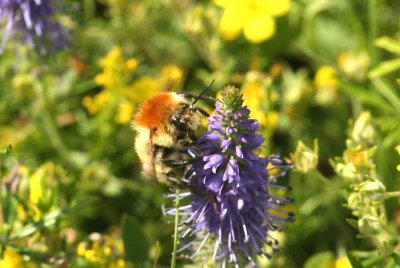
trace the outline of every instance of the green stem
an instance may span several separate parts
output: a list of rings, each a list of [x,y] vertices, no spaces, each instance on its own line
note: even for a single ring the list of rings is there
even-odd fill
[[[315,170],[311,172],[314,176],[315,177],[319,179],[324,184],[329,188],[335,192],[338,195],[346,199],[346,197],[344,193],[340,191],[340,189],[334,185],[322,174],[317,170]]]
[[[40,85],[35,85],[35,91],[37,99],[37,105],[34,112],[36,119],[42,124],[44,132],[47,136],[49,141],[64,161],[70,166],[77,167],[77,164],[73,160],[70,154],[70,152],[65,145],[60,134],[56,125],[55,124],[54,119],[50,112],[48,108],[48,101],[45,95],[45,89]]]
[[[176,268],[177,247],[178,245],[178,232],[179,214],[179,193],[180,193],[179,189],[176,189],[175,195],[176,193],[175,204],[175,210],[176,208],[175,217],[174,233],[173,250],[171,264],[171,268]]]
[[[83,7],[84,13],[84,17],[86,21],[88,21],[92,19],[95,15],[95,8],[96,10],[95,2],[92,0],[84,0],[83,3],[84,9]]]
[[[386,192],[384,195],[385,198],[390,198],[395,197],[400,198],[400,191],[397,191],[393,192]]]
[[[372,67],[376,66],[376,65],[378,61],[378,52],[376,47],[374,44],[375,39],[378,37],[378,33],[379,29],[378,27],[379,23],[378,21],[379,17],[378,18],[379,8],[379,1],[381,0],[369,0],[368,3],[368,14],[369,40],[368,45],[369,43],[369,48],[370,52]]]

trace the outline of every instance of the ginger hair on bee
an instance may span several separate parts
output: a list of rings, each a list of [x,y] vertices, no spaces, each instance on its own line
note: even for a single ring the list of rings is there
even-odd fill
[[[152,129],[160,128],[162,126],[172,110],[174,109],[177,103],[175,98],[178,97],[175,93],[159,93],[145,102],[141,107],[135,118],[135,125],[140,126],[146,127]]]

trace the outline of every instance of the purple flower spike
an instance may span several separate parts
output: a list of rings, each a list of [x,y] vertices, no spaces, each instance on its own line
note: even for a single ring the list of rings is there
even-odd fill
[[[242,106],[243,100],[239,90],[233,87],[226,87],[222,93],[222,100],[216,102],[216,112],[209,117],[208,132],[202,135],[194,153],[195,157],[195,162],[189,171],[193,185],[198,190],[190,193],[192,200],[191,205],[179,210],[182,215],[189,215],[181,225],[182,237],[186,239],[196,237],[190,243],[194,249],[193,258],[204,248],[208,248],[215,265],[225,266],[227,262],[232,262],[236,268],[247,262],[253,267],[257,267],[255,256],[261,255],[269,258],[278,251],[278,243],[271,235],[272,231],[281,231],[287,223],[294,221],[293,214],[282,209],[285,204],[293,201],[293,199],[276,196],[268,189],[271,187],[289,189],[289,187],[275,185],[276,179],[284,175],[293,166],[285,166],[279,156],[261,157],[257,154],[264,138],[256,133],[258,122],[249,118],[250,110]],[[204,193],[200,197],[197,193]]]
[[[68,43],[61,25],[57,22],[53,20],[54,10],[53,11],[52,1],[48,0],[0,0],[0,23],[5,22],[5,29],[3,32],[3,39],[0,46],[0,54],[3,49],[5,44],[14,33],[18,33],[22,41],[28,43],[31,47],[36,46],[42,54],[45,52],[45,47],[47,46],[55,50],[59,50],[65,47]]]

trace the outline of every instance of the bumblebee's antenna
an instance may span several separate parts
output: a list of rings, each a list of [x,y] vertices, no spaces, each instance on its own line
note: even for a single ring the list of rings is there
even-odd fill
[[[191,106],[193,106],[202,96],[212,85],[215,81],[215,79],[213,79],[209,85],[195,98]]]

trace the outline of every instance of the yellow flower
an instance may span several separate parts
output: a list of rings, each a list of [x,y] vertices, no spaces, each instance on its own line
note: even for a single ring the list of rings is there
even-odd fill
[[[317,71],[314,81],[316,87],[336,88],[337,84],[336,76],[336,72],[334,68],[333,68],[329,66],[325,65],[320,67]]]
[[[174,86],[179,82],[182,80],[183,74],[183,70],[176,65],[172,64],[169,65],[165,66],[164,66],[161,71],[161,79],[160,79],[164,85],[165,86],[169,84],[170,84],[173,86]]]
[[[119,63],[122,58],[122,51],[120,47],[116,46],[110,50],[110,51],[104,58],[100,59],[99,64],[104,68],[108,68],[112,69]]]
[[[335,264],[335,268],[352,268],[352,266],[347,256],[345,255],[341,257],[337,259],[336,258]]]
[[[271,111],[266,114],[266,120],[265,125],[269,128],[271,129],[275,127],[278,121],[279,114],[275,111]]]
[[[38,204],[40,200],[43,196],[43,191],[44,185],[43,180],[45,175],[46,169],[45,171],[44,167],[39,167],[31,177],[29,181],[30,201],[34,204]]]
[[[85,256],[85,253],[87,249],[86,248],[86,242],[80,242],[77,247],[77,251],[76,249],[78,255],[81,256]]]
[[[16,252],[8,249],[6,251],[5,249],[3,260],[0,260],[0,267],[5,268],[20,268],[24,267],[24,262],[23,257]]]
[[[15,146],[17,142],[16,135],[18,131],[13,131],[13,129],[9,127],[2,127],[0,130],[0,148],[6,148],[10,145],[14,147]]]
[[[275,166],[271,163],[269,162],[267,166],[268,174],[271,176],[275,176],[279,174],[280,172],[280,168],[276,166]]]
[[[138,61],[134,58],[131,58],[126,61],[126,66],[127,70],[132,71],[136,70],[138,65]]]
[[[243,96],[244,100],[244,105],[248,106],[251,112],[251,117],[258,120],[261,125],[265,125],[267,121],[266,115],[263,109],[263,104],[266,99],[266,89],[262,85],[260,74],[254,71],[248,73],[246,79],[250,81],[245,84],[242,88]]]
[[[156,93],[160,92],[161,88],[160,82],[150,76],[143,76],[137,80],[131,85],[125,89],[123,93],[125,97],[136,102],[141,102],[156,94]]]
[[[106,106],[111,100],[111,92],[104,90],[99,93],[93,97],[86,96],[82,99],[82,103],[83,105],[89,113],[89,114],[94,115],[94,114],[98,113],[99,109],[100,109]]]
[[[105,247],[104,247],[103,251],[104,255],[109,256],[111,255],[112,251],[111,247],[107,246]]]
[[[342,53],[338,56],[337,60],[338,66],[347,76],[355,79],[359,81],[364,79],[366,76],[370,62],[369,56],[366,52],[362,51],[357,52],[353,51],[349,51]]]
[[[88,260],[89,261],[93,262],[96,261],[96,257],[97,258],[95,250],[86,250],[84,254],[84,258]]]
[[[132,118],[134,110],[134,108],[132,104],[128,102],[120,102],[117,108],[117,113],[115,117],[115,121],[120,124],[126,124],[130,122]]]
[[[21,99],[26,98],[31,98],[34,96],[33,92],[33,88],[35,83],[35,79],[34,75],[30,74],[17,74],[12,80],[12,85],[16,92],[16,94],[17,98]]]
[[[124,260],[122,259],[118,259],[117,262],[116,267],[121,268],[125,268],[126,266],[126,264]]]
[[[329,66],[325,65],[323,66],[322,66],[318,69],[314,79],[314,83],[317,89],[316,95],[315,97],[317,102],[321,104],[327,104],[331,103],[336,99],[337,83],[336,74],[336,70]]]
[[[230,40],[235,39],[243,31],[244,35],[250,42],[259,43],[271,38],[275,32],[275,24],[274,17],[281,16],[289,12],[291,0],[234,0],[236,1],[228,0],[215,0],[216,4],[224,9],[224,11],[219,26],[219,31],[225,39]]]
[[[119,85],[124,82],[125,77],[127,73],[136,70],[138,64],[137,59],[131,58],[125,61],[120,47],[117,46],[112,48],[108,54],[104,57],[99,60],[99,65],[104,68],[102,72],[96,75],[95,80],[96,84],[103,86],[107,89],[111,90],[115,87]]]

